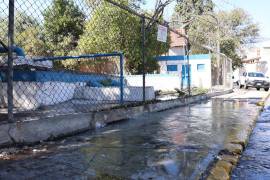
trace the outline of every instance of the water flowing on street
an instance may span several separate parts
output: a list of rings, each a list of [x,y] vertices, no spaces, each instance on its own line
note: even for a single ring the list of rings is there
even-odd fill
[[[243,124],[247,118],[255,118],[258,108],[255,104],[257,100],[250,100],[246,99],[238,100],[230,100],[216,99],[189,106],[173,109],[161,112],[145,114],[132,119],[127,120],[93,131],[86,132],[75,136],[59,140],[55,142],[47,142],[31,147],[25,147],[21,150],[9,149],[2,153],[2,160],[0,160],[0,179],[51,179],[89,179],[93,178],[102,179],[106,178],[121,179],[147,179],[151,178],[158,179],[194,179],[200,176],[200,175],[214,158],[223,146],[226,136],[233,132],[236,124]]]

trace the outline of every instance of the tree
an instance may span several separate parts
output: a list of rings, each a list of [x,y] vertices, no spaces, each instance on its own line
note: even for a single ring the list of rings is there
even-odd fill
[[[44,56],[49,55],[48,52],[48,48],[46,43],[44,39],[44,35],[40,26],[32,26],[34,27],[29,27],[27,28],[16,36],[16,41],[15,41],[17,45],[23,48],[27,56]]]
[[[83,32],[84,27],[85,17],[84,13],[80,10],[78,6],[76,6],[72,0],[53,0],[52,6],[45,10],[44,15],[44,29],[45,39],[48,46],[51,52],[51,55],[67,55],[76,48],[79,37]]]
[[[221,53],[225,54],[228,57],[233,60],[232,63],[233,69],[237,69],[235,68],[243,66],[242,65],[241,58],[237,53],[237,45],[233,39],[223,39],[221,42],[221,47],[220,45],[221,51]]]
[[[259,35],[259,28],[257,24],[253,22],[251,18],[243,9],[238,8],[228,12],[224,11],[220,11],[217,15],[218,19],[220,19],[220,26],[224,27],[224,28],[221,32],[221,52],[223,53],[233,60],[233,68],[241,67],[242,65],[241,59],[239,54],[237,52],[244,46],[249,43],[254,43]]]
[[[214,8],[214,4],[212,0],[179,0],[175,8],[175,11],[172,18],[172,21],[178,23],[176,22],[181,22],[179,23],[177,28],[181,28],[179,26],[185,26],[186,31],[188,32],[190,26],[197,17],[210,12],[213,12]]]
[[[106,2],[104,2],[96,8],[90,20],[86,24],[84,34],[80,38],[77,49],[84,53],[107,53],[117,51],[121,51],[124,53],[126,61],[126,69],[129,73],[133,73],[137,74],[142,72],[141,53],[142,49],[141,48],[142,41],[141,40],[141,19],[138,17],[122,9],[112,5]],[[149,31],[147,35],[148,40],[146,45],[147,49],[146,62],[146,71],[150,73],[158,69],[158,65],[154,58],[155,56],[160,55],[167,52],[169,47],[169,43],[162,43],[157,41],[156,38],[157,26],[153,26]],[[118,0],[122,5],[129,6],[130,1],[126,0]]]
[[[14,34],[15,38],[14,40],[16,45],[19,46],[24,49],[25,53],[29,56],[43,56],[47,54],[46,46],[41,26],[39,25],[39,21],[23,12],[17,11],[15,17],[15,32]],[[2,29],[0,33],[0,39],[4,39],[4,43],[7,44],[8,23],[8,19],[2,19],[0,25]]]
[[[220,52],[224,54],[233,60],[233,67],[235,68],[241,66],[241,59],[238,53],[241,47],[247,43],[253,42],[258,36],[259,29],[257,24],[254,23],[249,15],[242,9],[236,9],[229,11],[225,11],[213,12],[213,7],[211,0],[205,1],[200,2],[206,5],[200,8],[192,3],[190,0],[184,0],[187,2],[182,5],[179,3],[175,10],[174,18],[179,20],[182,15],[183,19],[187,21],[188,26],[187,33],[191,40],[192,44],[192,53],[208,53],[208,50],[196,44],[207,45],[211,49],[217,50],[217,44],[220,43]],[[185,16],[183,12],[193,12],[196,14],[189,13]],[[199,5],[199,0],[196,1]]]

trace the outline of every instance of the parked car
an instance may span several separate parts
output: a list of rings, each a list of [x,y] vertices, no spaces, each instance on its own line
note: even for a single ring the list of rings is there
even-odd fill
[[[243,88],[248,89],[249,87],[253,87],[259,90],[262,88],[266,91],[268,91],[269,90],[270,82],[269,78],[264,75],[263,73],[259,72],[244,72],[242,76],[241,75],[238,83],[240,88]]]

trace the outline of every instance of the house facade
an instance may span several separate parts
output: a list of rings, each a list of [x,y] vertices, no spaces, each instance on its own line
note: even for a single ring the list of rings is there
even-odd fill
[[[190,76],[190,83],[192,87],[211,88],[211,58],[209,54],[205,54],[189,55],[189,66],[188,63],[187,57],[185,54],[185,49],[187,42],[185,38],[180,36],[176,33],[172,32],[170,34],[170,39],[171,39],[169,52],[165,55],[157,58],[160,68],[160,74],[168,74],[178,76],[181,82],[180,87],[185,89],[188,85],[189,74]],[[185,30],[181,29],[176,30],[181,34],[185,34]],[[187,71],[190,70],[190,73]]]
[[[190,83],[192,87],[194,87],[207,88],[207,89],[211,88],[211,56],[208,54],[200,54],[198,55],[190,55],[189,58],[189,64],[188,66],[187,60],[187,56],[183,55],[167,56],[161,56],[157,58],[158,62],[160,66],[160,73],[163,74],[169,74],[178,75],[181,80],[181,87],[185,88],[188,84],[188,79],[190,74]],[[190,73],[188,71],[189,69]]]
[[[243,63],[243,68],[242,68],[239,70],[238,70],[240,74],[244,71],[252,71],[261,72],[265,74],[266,76],[270,77],[270,41],[266,41],[264,42],[258,43],[250,47],[246,48],[242,51],[242,53],[244,57],[242,61]]]

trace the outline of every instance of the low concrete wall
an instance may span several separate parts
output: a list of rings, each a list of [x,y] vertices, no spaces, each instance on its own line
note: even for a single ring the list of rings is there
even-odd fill
[[[186,105],[190,103],[194,103],[203,100],[205,100],[211,97],[232,92],[232,90],[228,91],[220,92],[216,93],[212,93],[205,95],[194,96],[189,98],[178,99],[166,101],[158,102],[159,103],[141,105],[133,107],[126,107],[115,109],[106,110],[98,112],[87,113],[81,114],[71,114],[48,118],[38,117],[40,118],[32,121],[19,122],[8,124],[4,124],[0,125],[0,147],[9,146],[16,144],[27,144],[38,143],[38,142],[56,138],[58,137],[71,135],[76,133],[102,126],[106,124],[125,119],[139,115],[143,113],[150,112],[162,111],[168,109]]]
[[[120,89],[117,87],[77,87],[75,91],[74,98],[77,99],[85,99],[99,101],[118,101],[120,98]],[[125,87],[124,90],[124,101],[142,101],[143,97],[143,91],[142,87],[135,87],[129,86],[131,87]],[[147,100],[154,100],[155,98],[154,88],[152,87],[146,87],[145,93],[146,99]]]
[[[42,106],[53,105],[73,99],[85,99],[97,101],[116,101],[120,100],[120,89],[117,87],[87,87],[85,82],[80,82],[75,83],[59,82],[19,82],[13,82],[14,89],[13,93],[14,97],[14,107],[19,108],[23,110],[34,110]],[[124,87],[124,101],[141,101],[143,95],[142,87]],[[0,82],[0,107],[7,107],[7,83]],[[146,87],[146,100],[151,100],[155,99],[155,95],[153,87]]]
[[[63,102],[67,101],[73,98],[73,95],[76,88],[77,87],[85,85],[85,83],[75,83],[53,82],[14,82],[13,85],[14,91],[13,89],[14,101],[14,107],[19,108],[26,110],[34,110],[41,106],[46,105],[52,105]],[[0,96],[1,102],[0,106],[5,107],[7,107],[7,83],[0,83]]]
[[[154,87],[154,90],[157,91],[157,90],[168,91],[174,90],[176,88],[181,89],[181,78],[179,75],[171,74],[147,74],[146,77],[146,86],[150,86]],[[143,87],[142,79],[142,75],[127,75],[129,76],[125,76],[125,78],[127,81],[128,85],[133,86]]]

